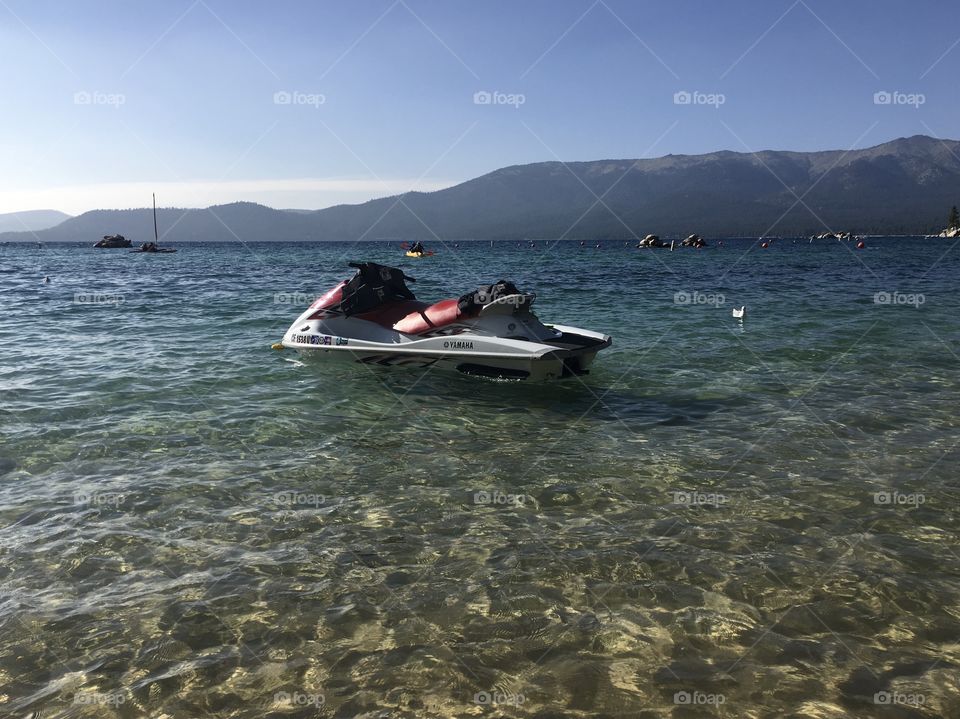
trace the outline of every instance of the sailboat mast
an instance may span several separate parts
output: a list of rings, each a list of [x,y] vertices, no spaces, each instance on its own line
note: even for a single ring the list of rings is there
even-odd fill
[[[155,193],[153,193],[153,218],[155,234],[155,242],[158,242],[157,219],[156,218],[156,206]]]

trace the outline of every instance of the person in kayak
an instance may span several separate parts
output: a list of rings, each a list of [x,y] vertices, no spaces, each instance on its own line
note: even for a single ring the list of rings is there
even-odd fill
[[[422,242],[417,241],[413,246],[409,252],[415,253],[419,253],[421,254],[425,252]]]

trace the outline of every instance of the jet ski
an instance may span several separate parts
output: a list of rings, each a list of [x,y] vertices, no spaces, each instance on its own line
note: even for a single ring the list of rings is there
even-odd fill
[[[369,262],[348,264],[358,272],[350,279],[341,282],[315,301],[290,327],[277,347],[296,349],[306,358],[342,358],[369,365],[431,367],[454,370],[464,374],[498,379],[542,381],[586,374],[597,353],[611,345],[611,336],[565,325],[544,325],[531,310],[536,295],[519,291],[511,282],[502,281],[456,298],[442,300],[432,304],[418,300],[405,283],[416,281],[399,269]]]

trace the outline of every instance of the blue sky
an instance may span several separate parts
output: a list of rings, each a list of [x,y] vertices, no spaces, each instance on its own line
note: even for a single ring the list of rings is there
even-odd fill
[[[541,161],[652,157],[669,154],[776,149],[810,150],[864,147],[914,133],[960,138],[960,28],[954,2],[776,0],[732,2],[582,0],[376,0],[348,2],[266,2],[191,0],[57,3],[33,0],[0,0],[0,94],[0,212],[49,207],[75,213],[100,207],[146,206],[154,189],[161,205],[197,206],[248,199],[277,207],[317,208],[414,189],[436,189],[509,165]]]

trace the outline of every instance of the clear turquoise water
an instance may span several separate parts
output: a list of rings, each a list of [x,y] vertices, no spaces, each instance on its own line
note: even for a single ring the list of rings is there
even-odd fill
[[[137,255],[76,245],[0,245],[0,715],[155,717],[371,716],[416,717],[960,716],[960,523],[958,517],[960,320],[957,314],[958,255],[946,240],[869,239],[867,249],[778,239],[767,251],[744,239],[701,251],[636,250],[607,242],[603,249],[461,242],[426,260],[407,260],[394,244],[186,245],[175,255]],[[430,372],[302,363],[269,347],[312,298],[348,274],[347,259],[396,263],[415,276],[422,300],[454,296],[502,277],[536,293],[540,318],[609,332],[615,339],[585,380],[529,387]],[[877,292],[922,295],[923,304],[876,304]],[[523,495],[510,503],[477,504],[477,492]],[[682,292],[716,304],[677,304]],[[731,307],[746,304],[745,322],[731,318]]]

